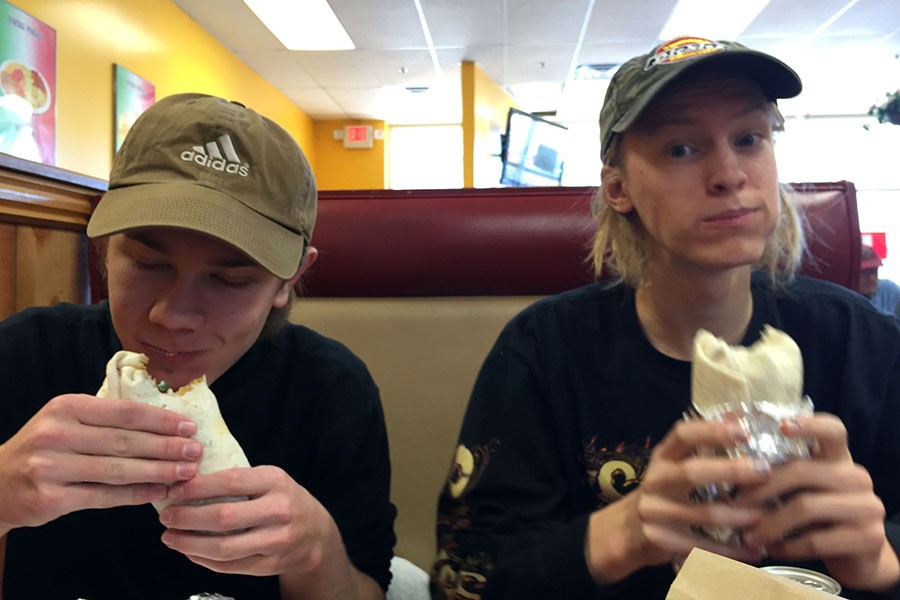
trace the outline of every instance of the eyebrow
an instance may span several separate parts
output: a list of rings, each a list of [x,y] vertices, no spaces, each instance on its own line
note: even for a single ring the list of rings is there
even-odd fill
[[[145,246],[154,251],[165,254],[169,251],[166,245],[152,236],[142,232],[125,232],[125,237],[129,239]],[[222,258],[215,261],[215,267],[225,268],[258,267],[259,265],[251,259],[238,251],[231,257]]]
[[[700,122],[700,118],[676,116],[670,117],[665,113],[658,117],[650,116],[647,120],[646,128],[654,129],[666,126],[689,125],[693,125]],[[757,103],[747,103],[737,116],[737,118],[741,118],[758,111],[765,116],[767,114],[766,107],[762,106]]]

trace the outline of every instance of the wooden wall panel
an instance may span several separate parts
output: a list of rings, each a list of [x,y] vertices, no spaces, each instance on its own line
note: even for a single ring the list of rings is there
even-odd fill
[[[4,319],[16,311],[16,275],[17,271],[16,258],[17,251],[16,238],[16,226],[5,223],[0,223],[0,319]]]
[[[84,234],[75,231],[59,230],[43,227],[20,225],[18,229],[17,244],[16,309],[20,310],[30,306],[47,306],[62,302],[84,303],[88,301],[86,287],[86,266]]]
[[[50,166],[0,154],[0,319],[31,306],[47,306],[62,302],[83,303],[89,301],[88,290],[87,242],[84,231],[93,207],[106,188],[106,182]]]

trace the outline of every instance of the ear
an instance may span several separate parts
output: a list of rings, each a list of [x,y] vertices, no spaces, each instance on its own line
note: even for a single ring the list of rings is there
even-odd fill
[[[634,207],[631,201],[627,183],[625,179],[623,170],[619,167],[605,166],[602,167],[601,174],[602,191],[604,200],[613,210],[621,214],[627,214],[633,211]]]
[[[273,304],[277,308],[283,307],[288,301],[290,297],[290,290],[294,289],[298,291],[297,287],[300,283],[301,277],[315,262],[318,256],[318,249],[312,246],[308,246],[305,257],[299,266],[295,274],[289,279],[283,282],[277,293]]]

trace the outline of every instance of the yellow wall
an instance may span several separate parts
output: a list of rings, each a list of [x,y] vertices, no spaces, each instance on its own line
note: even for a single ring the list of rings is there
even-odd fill
[[[345,125],[370,125],[374,130],[381,130],[387,137],[387,129],[385,121],[361,120],[330,120],[315,122],[314,141],[318,163],[316,174],[317,183],[320,190],[339,190],[384,189],[388,188],[387,173],[388,167],[386,157],[387,139],[375,139],[373,148],[344,148],[342,140],[334,139],[334,130],[343,130]]]
[[[495,155],[499,150],[499,135],[505,131],[508,109],[511,107],[520,108],[514,99],[488,76],[474,62],[466,61],[461,64],[461,77],[463,108],[464,178],[464,187],[487,187],[496,186],[499,180],[494,175]]]
[[[273,119],[287,129],[304,149],[315,170],[317,166],[313,121],[275,87],[265,81],[211,36],[169,0],[12,0],[12,4],[53,27],[57,34],[57,105],[56,110],[57,166],[106,180],[111,165],[113,140],[113,63],[117,63],[155,84],[157,99],[179,92],[203,92],[236,100]]]

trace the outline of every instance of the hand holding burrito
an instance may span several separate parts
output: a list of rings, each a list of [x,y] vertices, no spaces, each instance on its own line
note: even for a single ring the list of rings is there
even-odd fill
[[[194,423],[175,412],[139,403],[131,403],[127,406],[87,394],[67,393],[51,398],[11,437],[0,445],[0,535],[14,528],[39,526],[75,511],[145,504],[167,498],[167,485],[173,482],[193,479],[197,474],[202,445],[192,437],[197,429]]]
[[[746,439],[724,448],[700,449],[701,453],[715,454],[720,452],[732,458],[743,457],[751,458],[768,468],[794,458],[809,458],[808,442],[787,436],[780,430],[783,419],[812,414],[812,402],[802,396],[803,378],[802,356],[799,347],[787,334],[767,325],[759,341],[750,347],[732,346],[702,328],[695,336],[692,365],[692,407],[696,414],[707,420],[719,421],[726,420],[737,424],[746,434]],[[700,501],[726,501],[737,492],[729,481],[697,488],[695,497]],[[738,545],[742,543],[741,530],[730,527],[699,528],[716,541]]]
[[[147,370],[148,359],[145,355],[126,351],[119,351],[107,363],[106,378],[96,396],[136,401],[171,410],[189,418],[197,424],[197,431],[194,437],[203,445],[203,454],[199,463],[198,475],[204,475],[234,467],[250,467],[249,462],[239,444],[231,434],[221,414],[217,400],[202,376],[176,391],[169,389],[160,391],[164,384],[156,382]],[[152,503],[161,512],[172,501],[166,500]],[[220,497],[217,501],[227,500]]]

